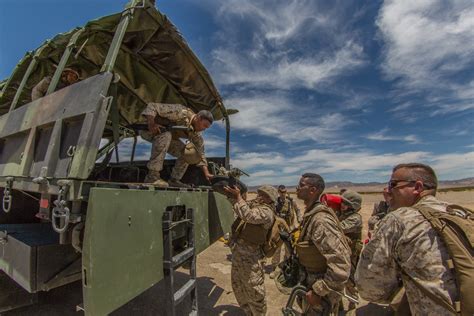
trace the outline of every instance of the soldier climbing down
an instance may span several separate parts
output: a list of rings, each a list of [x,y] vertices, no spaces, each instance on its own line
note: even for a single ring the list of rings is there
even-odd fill
[[[146,140],[152,142],[151,157],[147,165],[149,172],[144,182],[151,183],[157,186],[162,187],[174,186],[175,187],[189,187],[180,181],[187,169],[189,164],[195,164],[201,168],[208,182],[213,177],[209,171],[204,149],[204,141],[201,133],[212,125],[214,119],[212,113],[206,110],[202,110],[195,114],[191,109],[179,104],[149,103],[142,115],[146,117],[148,125],[148,131],[142,131],[141,136]],[[177,158],[168,183],[161,179],[160,172],[167,152]],[[170,128],[173,126],[181,126],[187,128],[186,130],[174,130]],[[190,141],[185,145],[179,138],[186,138]]]

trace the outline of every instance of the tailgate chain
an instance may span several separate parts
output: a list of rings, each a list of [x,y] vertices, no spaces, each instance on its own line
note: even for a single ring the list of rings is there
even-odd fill
[[[70,213],[70,209],[66,206],[67,204],[65,197],[69,188],[67,183],[64,185],[60,186],[60,188],[57,199],[53,202],[55,206],[52,211],[52,224],[53,228],[57,233],[61,233],[65,232],[68,227],[69,223]],[[64,219],[64,224],[61,224],[61,219]],[[56,223],[58,220],[59,224]]]
[[[4,212],[7,213],[11,210],[12,200],[11,190],[13,185],[14,178],[12,177],[7,177],[6,180],[6,185],[4,189],[3,196],[2,207]]]

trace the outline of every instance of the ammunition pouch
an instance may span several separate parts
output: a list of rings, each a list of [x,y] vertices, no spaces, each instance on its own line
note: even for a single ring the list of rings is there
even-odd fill
[[[247,223],[243,221],[238,218],[234,222],[232,226],[232,237],[234,240],[238,239],[242,239],[250,244],[259,246],[264,245],[267,240],[267,234],[268,230],[264,228],[262,224],[257,224],[259,225]]]
[[[316,273],[325,273],[327,268],[327,263],[324,257],[319,251],[315,245],[310,241],[301,241],[296,244],[296,252],[298,256],[299,263],[305,268],[307,272]]]

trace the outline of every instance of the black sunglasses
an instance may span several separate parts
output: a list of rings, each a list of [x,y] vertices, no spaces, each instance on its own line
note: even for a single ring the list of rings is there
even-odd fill
[[[402,182],[406,182],[405,186],[406,185],[417,182],[416,180],[390,180],[387,184],[388,190],[391,190],[398,187],[398,184]]]

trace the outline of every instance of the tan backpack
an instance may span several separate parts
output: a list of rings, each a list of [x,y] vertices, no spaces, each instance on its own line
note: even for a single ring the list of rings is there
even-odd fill
[[[284,219],[276,216],[272,226],[269,230],[267,234],[267,238],[265,243],[262,248],[264,255],[269,258],[273,256],[277,250],[282,245],[283,241],[280,236],[280,231],[285,231],[289,233],[290,231],[289,227]]]
[[[458,205],[448,205],[446,212],[441,212],[428,206],[416,206],[416,209],[429,221],[432,226],[439,234],[446,245],[451,258],[448,261],[448,265],[455,273],[459,296],[455,299],[454,306],[450,305],[436,297],[430,292],[426,291],[421,286],[420,289],[430,297],[453,312],[462,315],[470,316],[474,315],[474,235],[474,215],[473,211]]]

